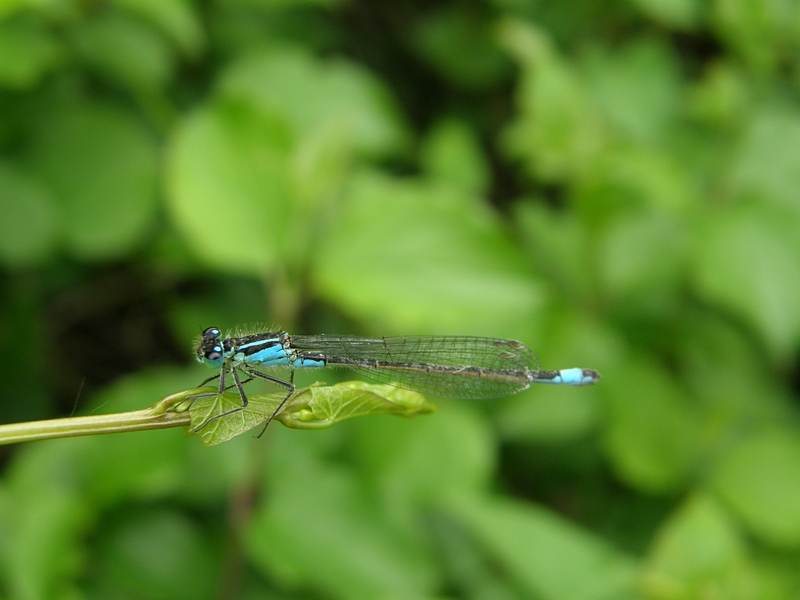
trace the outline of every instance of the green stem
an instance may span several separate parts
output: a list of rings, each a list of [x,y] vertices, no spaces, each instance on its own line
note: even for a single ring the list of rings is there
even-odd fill
[[[170,408],[176,408],[199,390],[195,389],[185,391],[162,398],[150,408],[136,411],[106,415],[85,416],[0,425],[0,445],[38,440],[113,433],[159,429],[174,427],[185,427],[190,425],[190,416],[188,412],[169,411]]]

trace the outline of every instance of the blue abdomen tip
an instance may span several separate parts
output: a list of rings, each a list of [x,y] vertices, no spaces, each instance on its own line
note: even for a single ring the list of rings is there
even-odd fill
[[[576,368],[560,370],[561,379],[564,384],[580,386],[593,384],[601,378],[595,370]]]

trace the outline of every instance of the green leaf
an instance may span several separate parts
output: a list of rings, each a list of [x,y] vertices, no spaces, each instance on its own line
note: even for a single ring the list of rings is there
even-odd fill
[[[741,150],[732,173],[733,182],[739,195],[755,195],[778,206],[789,208],[800,215],[800,199],[797,192],[800,187],[800,111],[795,108],[766,106],[755,115],[745,134]]]
[[[554,443],[580,439],[593,429],[598,422],[599,412],[596,395],[583,393],[585,390],[548,389],[543,385],[541,389],[537,389],[514,398],[505,403],[498,416],[498,425],[504,440],[531,441]]]
[[[632,145],[610,147],[586,172],[576,192],[575,203],[579,206],[582,217],[591,223],[603,223],[622,213],[627,213],[647,209],[657,215],[683,215],[700,202],[700,195],[687,170],[671,155],[649,145]]]
[[[586,169],[587,164],[591,164],[605,143],[602,120],[590,101],[590,93],[580,75],[559,55],[545,32],[520,21],[508,20],[502,22],[499,30],[500,40],[520,64],[522,75],[516,94],[515,102],[519,114],[504,133],[503,145],[510,157],[524,159],[526,169],[532,176],[553,182],[565,180]]]
[[[246,103],[217,102],[201,108],[179,125],[172,142],[167,173],[168,205],[176,224],[199,257],[212,267],[226,271],[262,275],[275,265],[282,248],[292,201],[288,173],[288,156],[291,143],[285,122],[274,115],[270,118]]]
[[[588,63],[588,72],[593,94],[619,136],[642,143],[653,143],[663,139],[672,129],[680,107],[682,92],[680,74],[680,67],[671,47],[652,39],[644,39],[631,41],[626,46],[612,54],[593,53]]]
[[[11,524],[10,517],[12,506],[12,499],[5,481],[0,482],[0,565],[4,565],[8,563],[8,556],[9,550],[8,543],[10,526]],[[2,572],[2,567],[0,567],[0,572]]]
[[[279,415],[279,420],[288,427],[300,429],[313,429],[329,427],[341,421],[356,417],[381,414],[392,414],[411,417],[420,414],[427,414],[437,410],[421,394],[389,385],[378,385],[355,381],[338,383],[332,386],[306,388],[292,398],[290,410]]]
[[[346,146],[354,148],[358,153],[380,157],[396,153],[405,148],[408,142],[406,127],[392,98],[379,80],[355,64],[341,60],[318,60],[305,49],[273,48],[246,56],[225,70],[219,88],[222,97],[237,100],[243,99],[268,114],[279,114],[291,124],[294,138],[299,140],[331,129],[346,135],[349,142]]]
[[[701,80],[694,83],[689,93],[687,109],[690,115],[713,127],[719,127],[729,129],[737,129],[743,123],[747,122],[749,91],[745,78],[740,66],[730,61],[720,61],[709,64]]]
[[[499,219],[486,205],[462,190],[439,183],[392,179],[378,174],[365,173],[352,179],[337,219],[313,256],[315,286],[321,296],[352,314],[371,321],[383,332],[431,331],[520,337],[519,324],[533,320],[543,303],[543,289],[527,274],[521,255],[505,235]]]
[[[353,458],[363,467],[368,477],[380,491],[390,511],[399,521],[416,514],[420,507],[428,508],[455,494],[471,494],[488,489],[497,458],[496,439],[487,421],[469,403],[442,401],[437,407],[437,414],[431,418],[412,422],[395,419],[376,419],[355,423],[355,432],[348,437]]]
[[[27,152],[27,159],[33,170],[51,189],[59,205],[64,237],[72,253],[83,258],[112,258],[129,251],[140,242],[152,224],[156,213],[156,179],[158,164],[156,143],[140,119],[117,107],[89,103],[77,108],[58,109],[45,113],[39,118]]]
[[[10,265],[21,265],[39,262],[49,257],[55,246],[57,231],[57,212],[54,200],[48,189],[22,172],[11,163],[0,162],[0,260]]]
[[[715,597],[734,600],[761,597],[757,592],[760,583],[743,539],[735,521],[714,498],[704,495],[692,496],[661,526],[649,555],[645,572],[642,581],[648,597],[658,599]]]
[[[58,597],[68,591],[80,567],[83,556],[81,541],[89,528],[95,506],[91,496],[80,489],[83,464],[93,458],[91,454],[83,454],[87,439],[79,440],[70,439],[28,445],[15,455],[6,473],[7,497],[10,502],[6,516],[7,522],[4,559],[2,567],[5,587],[11,597],[25,599]]]
[[[712,5],[711,17],[720,38],[730,46],[733,54],[743,57],[751,69],[758,75],[772,75],[778,67],[784,52],[784,45],[796,36],[796,6],[781,0],[762,0],[758,2],[751,2],[747,0],[717,0]]]
[[[663,25],[680,30],[687,30],[693,28],[701,14],[701,3],[697,0],[634,0],[634,3],[646,16]]]
[[[431,596],[438,588],[438,575],[430,548],[423,542],[420,531],[393,523],[388,512],[348,468],[312,457],[300,449],[296,454],[279,456],[280,468],[271,471],[268,491],[245,532],[245,546],[248,559],[271,580],[276,580],[285,588],[296,590],[300,596],[325,594],[329,598],[347,600],[354,598],[422,598]]]
[[[160,90],[168,84],[174,73],[176,64],[174,53],[165,40],[151,27],[147,24],[118,12],[110,10],[82,23],[72,31],[72,40],[84,62],[109,80],[122,85],[137,94],[146,91]]]
[[[509,61],[491,35],[491,20],[482,15],[475,5],[455,4],[425,14],[413,31],[410,40],[413,48],[420,59],[434,68],[447,80],[460,87],[470,90],[484,90],[494,88],[511,75],[512,71]]]
[[[800,332],[800,312],[796,309],[800,302],[800,239],[797,234],[800,229],[800,214],[759,206],[745,205],[710,214],[699,230],[696,255],[696,289],[702,297],[747,319],[756,329],[771,351],[778,356],[790,356]]]
[[[22,90],[29,89],[37,85],[45,74],[55,66],[62,56],[62,49],[54,37],[43,28],[23,20],[8,20],[0,23],[0,87]]]
[[[605,442],[608,454],[619,476],[625,481],[641,490],[649,492],[673,491],[683,485],[696,459],[698,422],[683,392],[664,370],[644,359],[631,357],[624,363],[604,368],[602,384],[598,388],[598,392],[604,399],[608,413],[605,434]]]
[[[466,190],[476,193],[486,193],[490,182],[489,166],[480,146],[480,142],[475,133],[466,123],[455,120],[443,120],[436,124],[420,148],[420,159],[423,167],[428,174],[462,187]]]
[[[494,499],[478,500],[470,496],[463,495],[454,497],[450,507],[458,518],[479,538],[497,566],[519,583],[528,595],[546,600],[561,600],[567,598],[579,598],[583,600],[608,600],[631,597],[634,591],[636,562],[596,537],[557,515],[534,505],[506,499]]]
[[[6,585],[10,597],[27,599],[65,597],[79,568],[82,557],[79,541],[85,533],[89,520],[89,511],[84,498],[74,490],[56,485],[47,485],[37,493],[30,493],[16,498],[15,505],[7,516],[12,524],[8,532],[8,550],[5,567]]]
[[[311,6],[332,9],[342,4],[342,0],[244,0],[244,5],[252,5],[258,7],[264,7],[270,9],[285,10],[297,7]]]
[[[514,222],[519,229],[527,257],[549,281],[553,282],[563,296],[580,300],[588,300],[594,297],[595,264],[594,260],[595,252],[591,243],[589,225],[573,211],[557,211],[547,206],[544,200],[535,198],[519,202],[514,208]]]
[[[183,512],[162,508],[144,511],[126,512],[105,523],[96,543],[96,555],[91,558],[96,567],[90,572],[95,579],[92,583],[106,592],[106,597],[144,598],[155,600],[167,600],[175,598],[204,600],[212,597],[219,584],[218,579],[226,575],[220,567],[220,551],[212,546],[197,524]]]
[[[707,307],[685,311],[682,315],[682,333],[675,352],[680,361],[677,367],[684,385],[697,403],[703,417],[703,441],[708,448],[728,448],[731,435],[794,420],[796,413],[796,401],[782,378],[778,377],[758,341],[736,322],[722,313]]]
[[[287,394],[279,392],[267,395],[248,395],[248,406],[243,408],[242,401],[237,393],[227,393],[194,399],[189,410],[191,417],[190,431],[200,436],[202,443],[207,446],[211,446],[222,443],[253,428],[267,420],[275,411]],[[220,418],[215,418],[230,411],[236,411]],[[214,388],[209,388],[210,394]]]
[[[10,15],[17,11],[22,7],[28,5],[32,5],[37,0],[3,0],[0,4],[0,18],[5,18]]]
[[[197,6],[184,0],[112,0],[113,4],[123,7],[133,13],[139,15],[156,25],[170,36],[187,56],[194,58],[198,57],[205,45],[203,25],[197,12]]]
[[[604,232],[605,238],[601,243],[599,262],[605,288],[611,296],[617,298],[639,294],[677,295],[682,285],[687,267],[689,236],[680,223],[665,216],[639,213],[622,215],[612,221]]]
[[[752,532],[764,540],[775,545],[793,547],[800,545],[800,503],[796,502],[800,494],[800,437],[797,432],[775,427],[754,434],[741,443],[723,458],[713,479],[714,488]]]
[[[297,233],[301,231],[312,232],[316,230],[320,212],[332,204],[333,200],[339,197],[342,185],[351,170],[353,152],[351,135],[347,128],[330,120],[312,134],[307,135],[300,139],[292,156],[291,165],[292,186],[294,192],[296,221],[302,220],[301,226],[296,227],[292,237],[298,245],[303,240],[311,246],[308,233],[302,238]],[[301,257],[299,247],[291,255]]]
[[[321,387],[314,386],[297,391],[286,403],[275,419],[288,427],[298,429],[322,429],[354,417],[382,414],[393,414],[403,416],[413,416],[432,412],[436,409],[420,394],[388,385],[376,385],[356,381]],[[248,406],[221,418],[214,418],[224,413],[242,407],[241,399],[235,392],[195,399],[190,408],[192,430],[200,436],[204,445],[211,446],[224,442],[261,424],[274,414],[286,395],[285,391],[262,395],[248,395]]]

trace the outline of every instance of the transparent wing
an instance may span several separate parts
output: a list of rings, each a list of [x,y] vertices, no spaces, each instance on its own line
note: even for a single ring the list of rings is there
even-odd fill
[[[303,358],[322,360],[330,366],[339,366],[352,369],[378,381],[392,384],[435,396],[464,399],[482,399],[510,395],[525,389],[531,385],[533,373],[539,370],[539,361],[525,345],[517,341],[491,338],[456,336],[424,336],[369,338],[350,336],[319,335],[315,336],[292,336],[289,345]]]

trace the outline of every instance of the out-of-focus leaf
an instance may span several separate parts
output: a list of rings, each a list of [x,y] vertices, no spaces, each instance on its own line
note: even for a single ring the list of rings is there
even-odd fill
[[[800,503],[796,502],[800,494],[800,436],[794,431],[776,428],[771,428],[751,435],[725,456],[713,478],[714,488],[754,534],[775,545],[795,547],[800,545]]]
[[[456,519],[440,511],[436,511],[426,521],[426,527],[437,543],[442,566],[447,578],[447,588],[451,597],[459,597],[492,600],[519,600],[521,596],[518,584],[497,567],[496,561],[486,553],[481,542]]]
[[[800,110],[794,108],[766,106],[755,115],[746,132],[742,148],[733,170],[732,176],[738,193],[756,195],[771,203],[791,209],[800,215],[800,142]]]
[[[156,203],[157,149],[151,134],[136,117],[117,107],[89,103],[77,108],[57,109],[38,118],[26,158],[33,170],[50,188],[59,205],[63,236],[73,254],[86,258],[108,258],[118,256],[132,249],[147,231],[155,217]]]
[[[57,230],[57,212],[53,198],[48,189],[23,173],[12,164],[0,162],[0,260],[11,265],[29,264],[38,262],[48,257],[54,248]]]
[[[592,39],[621,23],[632,23],[633,12],[629,3],[621,4],[598,3],[593,0],[574,0],[570,2],[536,3],[529,0],[489,0],[489,4],[500,10],[500,14],[520,18],[537,25],[551,35],[558,46],[565,48],[581,47],[583,40]]]
[[[618,213],[646,209],[662,214],[680,215],[699,201],[699,194],[684,166],[668,153],[638,145],[609,148],[585,174],[575,192],[575,202],[586,221],[597,224],[613,219]]]
[[[182,503],[195,508],[208,508],[212,510],[230,500],[231,489],[244,489],[253,476],[253,470],[262,458],[261,452],[271,452],[272,448],[268,443],[255,447],[252,436],[241,436],[237,439],[212,447],[206,447],[201,444],[189,443],[184,455],[184,463],[180,474],[176,476],[179,497]]]
[[[175,222],[197,254],[210,266],[227,271],[262,275],[272,267],[280,254],[291,205],[290,183],[287,172],[290,137],[284,121],[274,116],[269,118],[245,102],[210,104],[191,115],[178,127],[173,140],[167,174],[168,202]]]
[[[479,13],[477,5],[453,4],[427,14],[413,31],[410,41],[419,58],[435,68],[444,78],[461,87],[476,90],[491,89],[510,76],[512,71],[510,63],[491,34],[490,26],[491,21]]]
[[[521,586],[530,595],[548,600],[561,600],[565,598],[580,598],[586,600],[603,600],[629,597],[633,594],[637,564],[634,559],[616,550],[607,543],[556,515],[534,505],[505,499],[491,499],[479,500],[471,496],[453,497],[450,508],[481,541],[494,562]]]
[[[320,387],[314,386],[297,391],[286,403],[275,419],[288,427],[298,429],[322,429],[353,417],[383,414],[392,414],[409,417],[432,412],[436,409],[420,394],[388,385],[376,385],[355,381]],[[216,445],[247,431],[264,422],[272,415],[286,396],[285,391],[271,394],[248,395],[248,406],[242,409],[242,400],[236,393],[226,393],[193,400],[190,411],[192,421],[191,429],[199,434],[205,446]],[[233,413],[221,418],[216,417],[235,409]]]
[[[0,482],[0,573],[3,573],[3,565],[8,565],[8,554],[9,550],[8,546],[9,532],[9,528],[11,524],[10,517],[10,512],[12,504],[10,495],[7,488],[5,481]]]
[[[462,190],[434,182],[427,183],[397,180],[365,172],[352,180],[340,213],[314,254],[314,280],[320,295],[350,312],[371,320],[385,332],[411,332],[473,333],[501,337],[520,337],[519,323],[533,320],[543,301],[543,289],[526,274],[521,256],[504,235],[497,216],[486,206]]]
[[[634,0],[634,2],[645,15],[658,22],[664,25],[673,27],[679,30],[688,29],[692,28],[696,23],[701,13],[701,7],[702,3],[697,0]]]
[[[594,253],[590,240],[589,227],[574,212],[558,212],[548,207],[543,200],[533,199],[518,203],[514,209],[514,221],[520,231],[528,258],[548,280],[554,283],[561,294],[568,298],[582,300],[591,298],[594,292]]]
[[[593,93],[616,132],[629,139],[645,143],[654,143],[663,138],[673,124],[679,108],[682,90],[678,64],[669,47],[653,40],[645,39],[634,42],[612,55],[592,54],[588,69]]]
[[[72,32],[72,41],[86,63],[111,81],[118,83],[135,92],[159,90],[168,84],[175,68],[175,58],[171,49],[164,39],[149,26],[117,12],[109,11],[83,23]]]
[[[632,357],[624,363],[603,370],[604,377],[598,391],[604,400],[607,411],[605,435],[606,449],[618,475],[629,484],[647,492],[662,492],[676,489],[685,482],[696,456],[698,423],[683,392],[662,368],[643,360]]]
[[[550,443],[576,439],[582,437],[596,425],[600,413],[596,395],[588,393],[584,390],[552,389],[543,386],[508,402],[503,408],[498,418],[498,425],[504,440],[536,441]]]
[[[653,293],[674,295],[679,293],[684,278],[688,261],[688,234],[676,220],[663,215],[640,214],[621,216],[607,227],[599,255],[600,270],[606,290],[615,298],[644,293]]]
[[[11,597],[34,598],[57,597],[71,587],[69,583],[79,570],[82,557],[80,540],[85,533],[92,513],[93,504],[80,490],[80,474],[83,440],[56,440],[27,446],[15,458],[7,470],[8,496],[11,503],[6,516],[8,520],[6,548],[2,570]]]
[[[490,182],[489,168],[480,146],[480,142],[473,131],[465,123],[454,120],[446,120],[437,124],[429,134],[420,150],[420,159],[425,170],[428,174],[464,188],[469,191],[477,193],[486,193]]]
[[[34,87],[49,70],[53,68],[62,55],[62,49],[55,39],[45,30],[25,21],[10,20],[0,23],[0,87],[22,90]],[[4,12],[0,6],[0,15]]]
[[[748,105],[748,89],[743,74],[732,64],[720,61],[710,64],[701,80],[697,82],[690,91],[688,99],[688,111],[695,117],[713,126],[729,128],[736,128],[746,121],[744,116]]]
[[[680,598],[716,597],[734,600],[761,597],[759,581],[736,523],[712,497],[700,495],[690,498],[662,527],[651,550],[642,584],[648,597],[656,600]]]
[[[10,597],[25,599],[67,597],[73,592],[72,582],[80,568],[82,556],[78,541],[85,531],[90,512],[84,499],[74,490],[57,485],[48,485],[38,492],[31,492],[18,497],[13,508],[7,516],[11,525],[8,529],[6,563],[4,572]]]
[[[21,7],[27,5],[33,4],[36,0],[3,0],[0,3],[0,17],[4,18],[8,15],[12,14],[16,11]]]
[[[198,6],[185,0],[113,0],[113,3],[145,18],[159,27],[173,39],[187,56],[197,58],[205,44],[204,34],[199,16],[196,12]]]
[[[800,271],[800,214],[762,206],[744,205],[709,214],[699,231],[698,245],[694,257],[696,261],[696,287],[701,296],[744,317],[755,327],[774,354],[784,356],[790,354],[800,331],[800,280],[797,276]]]
[[[412,531],[391,523],[386,513],[366,491],[350,471],[300,454],[281,456],[282,474],[273,473],[265,503],[258,510],[246,532],[246,546],[249,559],[269,577],[298,590],[323,590],[328,597],[342,599],[387,597],[404,598],[429,596],[436,588],[437,573],[428,549]]]
[[[312,134],[299,139],[291,160],[292,187],[294,194],[296,220],[302,220],[311,224],[321,221],[320,212],[326,210],[339,195],[343,183],[348,175],[353,162],[353,152],[351,134],[343,124],[332,120],[327,122]],[[301,241],[297,233],[304,227],[296,227],[293,236],[297,244]],[[313,226],[306,231],[315,231]],[[295,256],[303,256],[298,251]]]
[[[219,85],[222,97],[245,100],[259,110],[285,117],[292,126],[292,131],[296,139],[317,135],[322,131],[336,131],[348,136],[349,144],[356,152],[370,156],[384,156],[393,154],[405,148],[408,142],[406,129],[392,98],[380,82],[369,73],[356,65],[342,60],[318,60],[304,49],[273,48],[248,55],[227,68]]]
[[[181,598],[202,600],[212,597],[218,585],[217,579],[225,575],[220,566],[220,549],[214,550],[197,525],[184,514],[174,510],[158,509],[131,515],[127,514],[107,524],[107,528],[101,533],[96,556],[92,561],[97,565],[92,574],[98,580],[93,583],[109,597],[145,598],[155,600]]]
[[[437,415],[409,423],[403,420],[391,419],[364,420],[358,423],[351,443],[354,456],[382,494],[388,510],[400,523],[407,519],[414,521],[420,506],[428,508],[453,495],[472,494],[488,487],[496,458],[495,440],[488,425],[473,408],[464,403],[441,401]]]
[[[794,419],[795,401],[781,379],[776,377],[762,348],[753,338],[729,319],[710,308],[685,311],[682,315],[682,334],[676,347],[682,381],[691,395],[696,400],[703,415],[705,431],[702,436],[709,448],[729,446],[732,436],[738,432],[767,427]]]
[[[516,92],[517,118],[505,132],[503,142],[506,150],[512,157],[524,159],[527,172],[550,182],[561,181],[583,171],[590,165],[605,142],[602,120],[590,101],[590,94],[579,74],[556,51],[545,33],[519,21],[508,20],[502,22],[499,30],[500,40],[520,64],[522,73]]]
[[[343,0],[238,0],[240,4],[248,6],[264,7],[278,9],[286,9],[294,7],[313,6],[332,8],[341,4]]]
[[[715,0],[712,4],[712,21],[719,35],[735,52],[743,57],[753,70],[760,75],[771,75],[778,65],[784,52],[784,44],[797,35],[797,7],[792,3],[787,3],[780,0],[764,0],[757,2],[751,2],[747,0]]]

